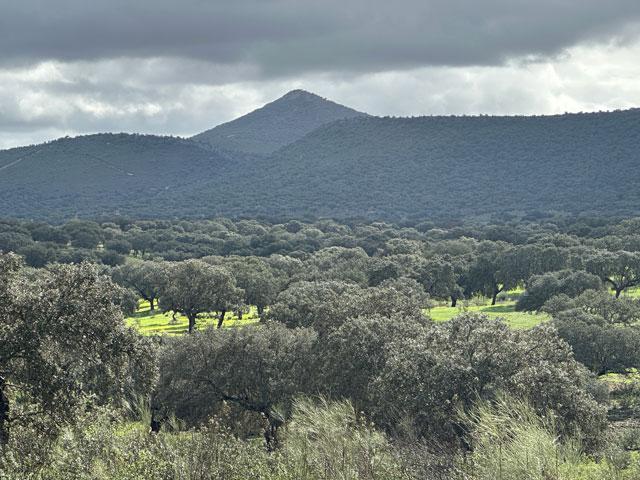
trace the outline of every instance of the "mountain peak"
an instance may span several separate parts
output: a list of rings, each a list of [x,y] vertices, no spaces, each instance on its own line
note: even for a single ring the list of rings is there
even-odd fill
[[[322,101],[327,102],[334,103],[314,93],[301,89],[295,89],[290,91],[275,101],[284,100],[305,100],[310,99]]]
[[[317,128],[327,123],[347,118],[367,116],[366,114],[325,99],[313,93],[300,89],[296,89],[252,112],[239,118],[191,137],[195,140],[231,150],[249,153],[268,154],[296,141]]]
[[[303,97],[305,96],[321,98],[317,95],[311,92],[307,91],[303,89],[295,89],[290,91],[281,97],[282,98],[290,98]]]

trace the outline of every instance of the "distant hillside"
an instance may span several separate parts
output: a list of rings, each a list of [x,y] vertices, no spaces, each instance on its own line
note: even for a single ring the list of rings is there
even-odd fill
[[[595,214],[619,217],[639,215],[640,205],[640,108],[619,112],[525,117],[441,117],[397,118],[355,117],[324,124],[306,135],[268,155],[248,154],[185,139],[144,135],[104,134],[60,140],[36,146],[0,151],[0,217],[37,219],[59,222],[74,216],[100,219],[118,213],[134,217],[168,218],[258,215],[355,217],[395,221],[405,218],[538,217],[550,214]],[[275,124],[277,117],[266,116],[280,100],[261,110],[261,125]],[[265,134],[259,129],[253,139]]]
[[[40,145],[0,151],[0,217],[34,218],[55,221],[77,215],[81,217],[111,215],[115,212],[131,213],[130,206],[138,213],[157,216],[158,212],[154,204],[161,197],[181,196],[184,189],[193,188],[203,179],[228,174],[238,165],[227,156],[184,139],[146,135],[114,134],[99,134],[72,138],[66,138]]]
[[[367,115],[357,111],[322,98],[314,94],[301,90],[294,90],[280,98],[244,116],[196,135],[191,139],[221,147],[228,150],[252,153],[265,154],[271,153],[282,147],[295,141],[324,124],[337,120]]]
[[[640,206],[640,108],[621,112],[525,117],[488,117],[361,118],[337,122],[321,127],[302,139],[274,154],[263,180],[264,184],[281,186],[262,190],[257,200],[258,210],[275,212],[287,205],[300,211],[311,210],[321,215],[364,216],[394,219],[404,217],[481,216],[508,212],[523,213],[555,211],[569,213],[593,212],[608,215],[638,215]]]

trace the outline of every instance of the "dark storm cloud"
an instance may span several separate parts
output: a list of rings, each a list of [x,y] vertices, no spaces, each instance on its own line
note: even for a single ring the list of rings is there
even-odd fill
[[[51,59],[66,61],[93,60],[109,58],[186,57],[216,64],[253,66],[257,75],[278,76],[317,71],[378,71],[424,65],[477,65],[498,64],[511,57],[555,55],[567,47],[586,41],[623,41],[627,27],[640,20],[640,2],[636,0],[616,0],[606,3],[601,0],[409,0],[302,1],[298,0],[187,0],[182,2],[161,0],[121,0],[99,1],[77,0],[7,0],[1,2],[0,33],[0,62],[16,65]]]

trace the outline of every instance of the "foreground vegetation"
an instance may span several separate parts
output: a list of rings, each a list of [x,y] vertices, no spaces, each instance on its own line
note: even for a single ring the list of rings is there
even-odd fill
[[[236,221],[162,222],[119,219],[104,223],[76,221],[59,226],[12,221],[1,223],[0,288],[0,478],[88,478],[272,478],[276,479],[473,478],[637,478],[640,474],[640,420],[640,300],[640,222],[636,218],[617,223],[600,220],[535,224],[461,226],[362,224]]]

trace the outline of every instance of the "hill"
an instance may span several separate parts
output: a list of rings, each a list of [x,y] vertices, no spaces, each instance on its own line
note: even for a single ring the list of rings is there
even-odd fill
[[[286,145],[290,144],[324,124],[341,119],[365,116],[365,114],[322,98],[317,95],[301,90],[294,90],[280,98],[244,116],[191,137],[194,140],[223,148],[228,150],[261,154],[269,154]]]
[[[277,181],[281,188],[262,191],[259,203],[265,211],[276,211],[289,198],[299,211],[312,210],[320,215],[359,216],[393,219],[405,217],[465,217],[509,213],[535,214],[540,212],[591,213],[619,216],[637,215],[640,206],[640,134],[640,108],[619,112],[523,117],[488,117],[361,118],[337,122],[322,127],[273,155],[263,182],[271,185]]]
[[[180,138],[130,134],[99,134],[72,138],[65,138],[40,145],[0,151],[0,191],[4,192],[0,200],[0,217],[30,218],[57,221],[76,216],[85,217],[112,215],[119,212],[158,216],[157,205],[163,202],[160,198],[180,196],[185,189],[195,188],[203,178],[210,178],[220,175],[231,175],[238,163],[227,155]]]
[[[251,154],[186,139],[146,135],[102,134],[59,140],[41,145],[0,151],[0,217],[36,219],[58,222],[72,217],[103,218],[118,213],[132,217],[185,218],[250,215],[355,217],[396,221],[406,218],[538,218],[555,214],[590,214],[623,217],[638,215],[640,205],[640,109],[613,112],[523,117],[450,117],[384,118],[361,116],[326,123],[268,155]],[[256,124],[276,124],[283,98],[263,108]],[[296,98],[303,104],[314,95],[303,93],[290,95],[287,104]],[[249,152],[256,144],[250,143],[266,133],[260,129],[244,149]]]

